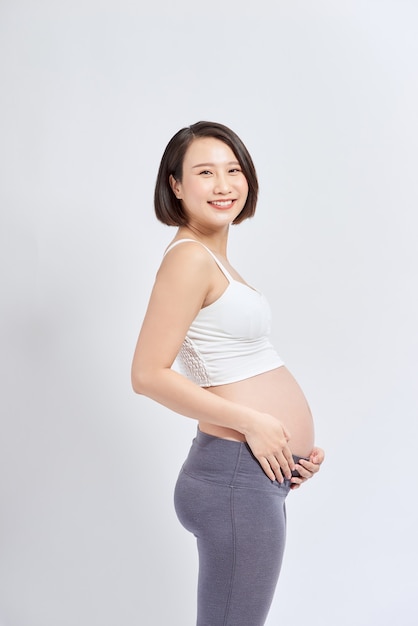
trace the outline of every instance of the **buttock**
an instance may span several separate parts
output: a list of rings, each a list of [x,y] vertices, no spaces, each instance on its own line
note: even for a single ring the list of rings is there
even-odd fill
[[[257,489],[280,492],[286,495],[290,489],[290,480],[286,479],[281,483],[269,479],[256,459],[247,443],[217,437],[203,432],[198,429],[187,458],[182,468],[185,473],[199,480],[236,488]],[[302,458],[294,455],[295,464]],[[292,475],[297,476],[299,472],[295,470]]]

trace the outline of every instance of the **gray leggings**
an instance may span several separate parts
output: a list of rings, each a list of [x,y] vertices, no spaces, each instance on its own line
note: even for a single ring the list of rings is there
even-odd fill
[[[175,489],[175,506],[178,517],[183,526],[196,536],[199,556],[198,603],[197,626],[262,626],[265,622],[271,603],[280,571],[285,543],[286,521],[285,499],[290,489],[290,480],[281,483],[271,481],[265,474],[247,444],[215,437],[198,431],[180,474]]]

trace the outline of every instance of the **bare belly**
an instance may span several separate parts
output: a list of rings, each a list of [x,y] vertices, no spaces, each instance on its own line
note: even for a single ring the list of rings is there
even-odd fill
[[[286,367],[283,366],[270,371],[238,382],[209,388],[208,391],[237,403],[272,415],[278,418],[290,433],[289,446],[293,454],[301,456],[309,456],[314,444],[314,429],[312,415],[305,397],[299,385]],[[244,441],[244,436],[237,431],[203,422],[199,422],[199,428],[204,432],[219,437],[233,440]]]

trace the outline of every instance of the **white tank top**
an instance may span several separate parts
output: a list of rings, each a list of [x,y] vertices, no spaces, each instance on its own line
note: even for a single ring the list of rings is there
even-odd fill
[[[165,255],[178,244],[185,242],[194,242],[203,246],[208,252],[229,281],[229,285],[220,297],[211,304],[201,309],[190,326],[176,359],[176,365],[181,373],[200,386],[207,387],[237,382],[279,367],[284,364],[269,341],[271,315],[269,305],[263,294],[233,278],[211,250],[199,241],[192,239],[182,239],[176,241],[167,248]]]

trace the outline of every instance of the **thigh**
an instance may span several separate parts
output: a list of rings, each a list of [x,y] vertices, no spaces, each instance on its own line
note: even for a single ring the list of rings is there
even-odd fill
[[[199,554],[198,611],[197,626],[261,626],[265,621],[271,602],[280,570],[285,540],[285,498],[289,489],[288,485],[279,486],[277,482],[270,490],[246,489],[203,481],[181,472],[175,491],[175,504],[178,517],[182,524],[196,536]]]
[[[286,521],[285,498],[289,490],[289,484],[280,486],[276,483],[275,488],[272,492],[268,492],[248,489],[234,490],[233,498],[234,548],[234,574],[231,584],[228,611],[228,618],[225,622],[225,626],[262,626],[267,618],[281,569],[286,537]]]

